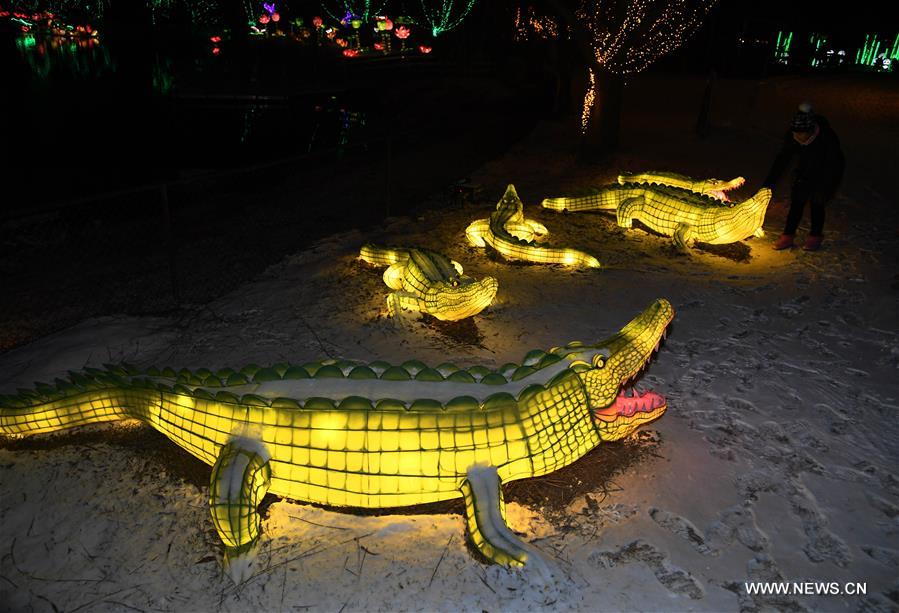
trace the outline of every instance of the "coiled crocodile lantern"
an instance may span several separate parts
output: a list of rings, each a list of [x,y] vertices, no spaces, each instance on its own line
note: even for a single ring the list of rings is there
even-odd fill
[[[494,371],[478,366],[462,370],[449,363],[433,368],[414,360],[398,365],[329,360],[298,365],[249,366],[239,370],[138,369],[127,365],[85,370],[0,400],[0,434],[25,436],[93,423],[135,418],[145,422],[211,467],[210,506],[213,522],[225,546],[225,565],[236,582],[247,576],[247,564],[262,527],[257,507],[266,491],[294,500],[340,507],[389,508],[464,497],[468,531],[473,544],[490,560],[509,565],[542,564],[540,556],[504,525],[501,482],[547,474],[577,460],[601,442],[620,439],[666,412],[666,399],[654,392],[637,393],[626,389],[649,363],[675,314],[668,300],[658,299],[611,337],[594,344],[572,343],[546,351],[532,350],[520,364],[509,363]]]
[[[548,229],[542,224],[532,219],[524,218],[523,205],[514,186],[510,184],[490,218],[473,221],[466,229],[466,235],[470,243],[477,247],[490,246],[507,259],[546,264],[561,264],[575,267],[600,268],[600,263],[596,258],[586,253],[571,248],[545,246],[538,243],[548,235]]]
[[[771,195],[771,189],[763,188],[747,200],[732,203],[720,198],[729,190],[742,184],[742,176],[727,182],[714,179],[698,181],[672,173],[653,172],[636,175],[620,175],[619,183],[595,189],[586,195],[543,199],[542,206],[553,210],[574,212],[587,211],[615,211],[619,227],[631,228],[635,219],[651,229],[673,239],[678,248],[685,249],[696,241],[711,244],[728,244],[753,236],[764,236],[762,226]]]

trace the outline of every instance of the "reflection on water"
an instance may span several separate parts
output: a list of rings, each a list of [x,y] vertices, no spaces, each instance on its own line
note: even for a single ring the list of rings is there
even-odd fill
[[[227,47],[223,56],[211,56],[207,45],[160,45],[157,40],[139,44],[130,39],[73,34],[60,36],[46,29],[11,34],[0,51],[9,67],[14,114],[21,119],[7,132],[13,139],[25,143],[16,160],[41,159],[44,164],[61,166],[53,171],[60,182],[76,180],[86,185],[112,184],[101,169],[111,166],[127,167],[127,172],[117,171],[114,177],[122,183],[142,183],[175,169],[228,168],[309,153],[327,156],[365,154],[378,108],[368,90],[336,90],[328,93],[303,91],[301,87],[286,85],[277,88],[255,83],[255,75],[266,65],[260,49]],[[62,164],[44,154],[41,144],[53,139],[61,129],[84,131],[90,134],[77,160]]]
[[[47,80],[54,76],[65,76],[77,79],[93,79],[116,70],[116,66],[108,51],[97,38],[87,37],[69,37],[38,33],[23,33],[16,38],[15,45],[19,53],[31,70],[32,75],[39,80]]]

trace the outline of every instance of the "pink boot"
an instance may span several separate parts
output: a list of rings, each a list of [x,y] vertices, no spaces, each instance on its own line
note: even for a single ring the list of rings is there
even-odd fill
[[[794,235],[782,234],[778,240],[774,243],[773,248],[775,250],[781,250],[791,248],[794,246]]]
[[[817,235],[809,235],[806,239],[803,246],[803,250],[808,251],[817,251],[820,247],[823,241],[823,236]]]

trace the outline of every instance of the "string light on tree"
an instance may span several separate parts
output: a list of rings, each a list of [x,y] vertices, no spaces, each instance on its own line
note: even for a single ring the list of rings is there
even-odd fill
[[[596,94],[596,82],[595,73],[592,69],[588,69],[589,75],[589,84],[585,95],[582,113],[582,132],[586,132],[589,122]]]
[[[452,0],[441,0],[432,3],[436,6],[429,6],[431,3],[426,0],[420,0],[423,14],[426,21],[431,28],[432,34],[435,38],[441,33],[451,30],[459,26],[471,11],[475,3],[475,0],[463,0],[457,4],[461,7],[464,5],[464,8],[456,8],[457,3]]]
[[[643,71],[662,56],[680,47],[700,26],[705,15],[717,0],[628,0],[624,5],[623,18],[618,17],[623,2],[602,2],[596,1],[583,1],[576,15],[593,37],[592,46],[596,62],[606,71],[621,75],[633,74]]]
[[[617,145],[622,92],[624,85],[622,77],[643,71],[659,58],[681,46],[699,27],[715,0],[581,0],[574,12],[562,0],[550,0],[549,4],[566,23],[590,70],[589,88],[585,95],[582,122],[585,147],[611,150]],[[602,88],[602,101],[599,93]]]

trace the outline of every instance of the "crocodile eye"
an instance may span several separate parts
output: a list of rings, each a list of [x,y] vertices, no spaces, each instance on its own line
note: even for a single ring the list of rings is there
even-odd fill
[[[601,354],[595,354],[592,359],[592,363],[594,368],[598,368],[600,369],[604,367],[606,358]]]

